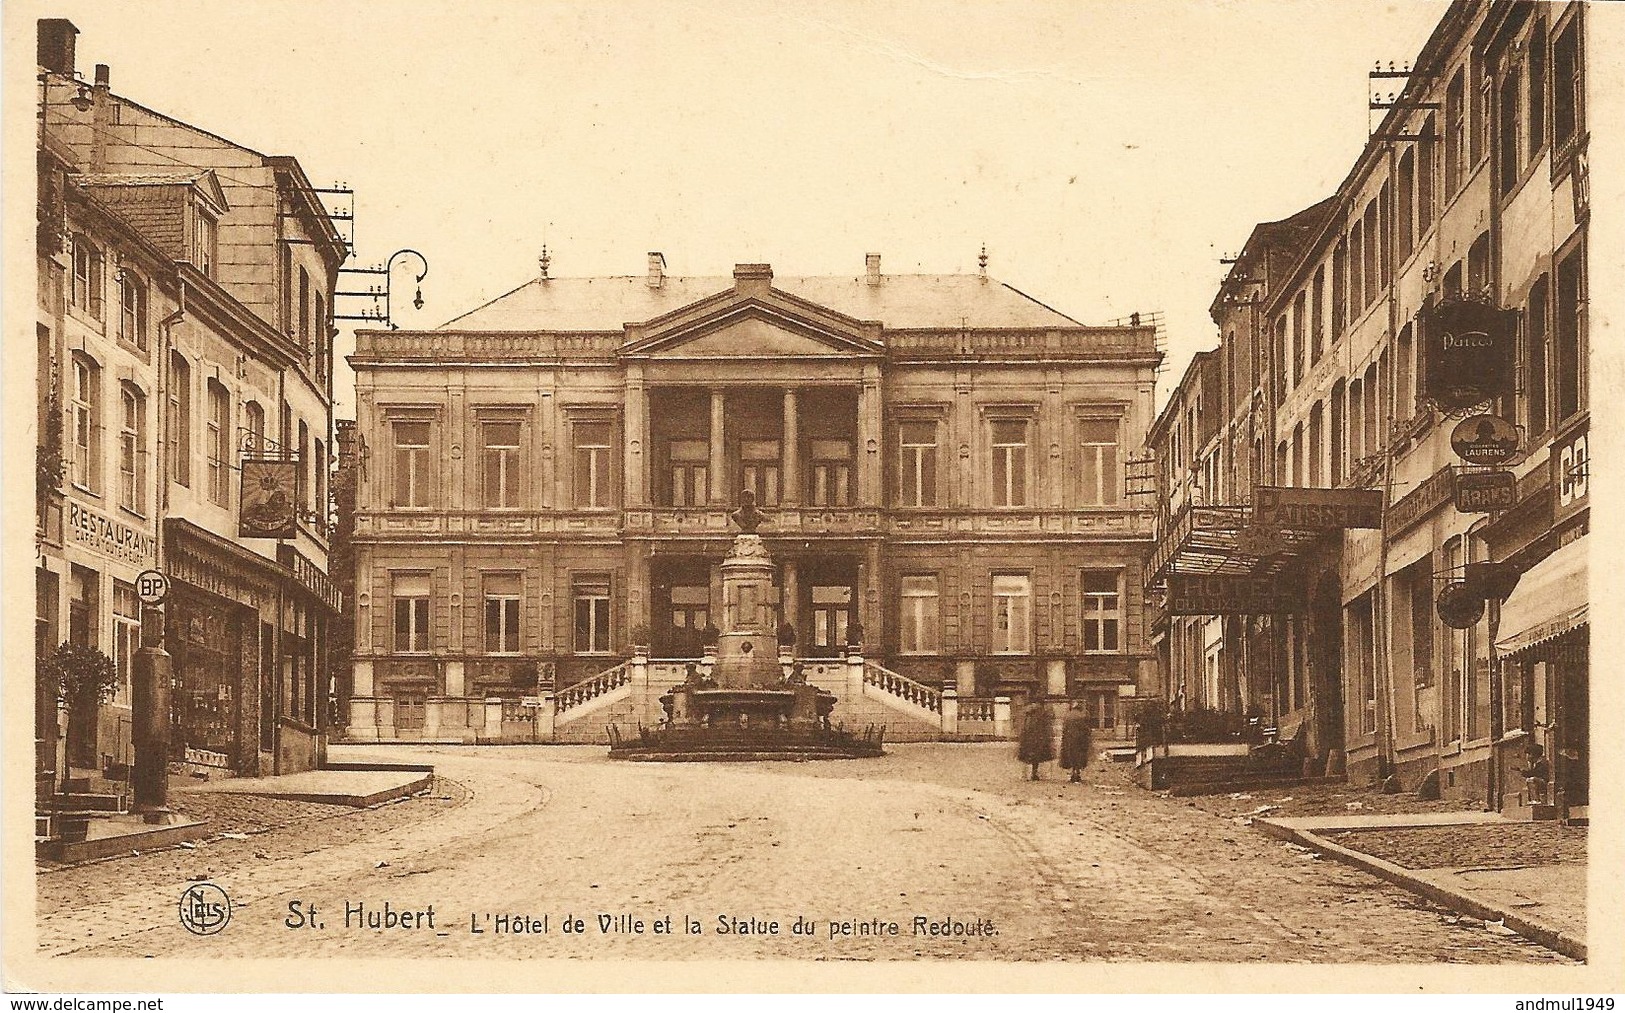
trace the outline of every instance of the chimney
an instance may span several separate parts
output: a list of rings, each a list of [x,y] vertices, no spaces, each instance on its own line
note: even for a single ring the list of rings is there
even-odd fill
[[[76,37],[79,31],[71,21],[61,18],[43,18],[37,22],[38,39],[37,43],[38,51],[37,63],[47,71],[71,77],[75,70],[75,53]]]
[[[746,296],[759,297],[765,296],[772,287],[773,272],[770,264],[754,263],[741,263],[735,265],[733,274],[736,291]]]
[[[110,68],[108,64],[97,63],[94,69],[94,83],[97,90],[106,92],[110,87]]]
[[[880,263],[881,257],[880,253],[868,253],[865,258],[867,281],[868,286],[878,286],[881,282]]]
[[[666,263],[663,254],[657,251],[650,251],[648,255],[648,263],[647,286],[652,289],[659,289],[663,286]]]

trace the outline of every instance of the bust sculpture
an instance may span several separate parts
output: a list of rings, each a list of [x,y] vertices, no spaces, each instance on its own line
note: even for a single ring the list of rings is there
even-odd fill
[[[757,508],[755,493],[749,489],[744,489],[740,495],[740,507],[731,513],[730,517],[743,533],[754,534],[759,526],[767,516]]]

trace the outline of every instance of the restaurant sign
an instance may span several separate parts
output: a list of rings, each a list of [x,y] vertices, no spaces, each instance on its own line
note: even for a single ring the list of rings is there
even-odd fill
[[[1423,398],[1443,411],[1458,411],[1512,393],[1515,357],[1516,311],[1503,310],[1490,303],[1452,298],[1434,305],[1425,313],[1425,378]]]
[[[1169,615],[1300,614],[1306,610],[1305,597],[1294,583],[1279,576],[1186,574],[1170,573],[1167,579],[1167,611]]]
[[[1511,471],[1497,469],[1482,471],[1456,471],[1454,485],[1454,505],[1456,510],[1462,513],[1484,513],[1512,508],[1517,502],[1516,479]]]
[[[153,536],[70,498],[67,502],[69,534],[74,543],[106,558],[132,564],[151,564],[155,557],[156,540]]]
[[[1261,486],[1254,489],[1252,526],[1265,529],[1326,530],[1348,528],[1381,528],[1383,496],[1381,490],[1278,487]]]

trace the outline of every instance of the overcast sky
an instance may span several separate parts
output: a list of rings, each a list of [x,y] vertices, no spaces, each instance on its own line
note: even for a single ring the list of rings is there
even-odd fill
[[[432,327],[533,277],[545,237],[555,276],[642,273],[647,251],[664,251],[672,274],[728,274],[735,262],[769,261],[780,274],[861,274],[865,252],[881,252],[886,272],[970,272],[985,241],[992,275],[1087,323],[1158,309],[1166,313],[1171,352],[1162,387],[1175,383],[1191,353],[1216,343],[1207,311],[1223,265],[1257,221],[1280,219],[1328,195],[1351,166],[1367,135],[1367,72],[1375,61],[1411,59],[1446,7],[1430,0],[1238,0],[1231,2],[664,4],[475,2],[199,4],[147,0],[144,4],[52,4],[79,26],[79,69],[110,63],[115,92],[268,153],[296,155],[318,186],[343,179],[356,189],[358,261],[376,263],[401,246],[421,250],[431,262],[421,313],[410,310],[410,277],[399,281],[397,324]],[[340,389],[340,417],[353,415],[351,391]]]

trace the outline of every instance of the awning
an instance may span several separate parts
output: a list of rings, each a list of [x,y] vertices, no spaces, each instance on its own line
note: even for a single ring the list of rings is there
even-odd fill
[[[1534,646],[1587,624],[1589,620],[1588,538],[1579,538],[1561,547],[1522,574],[1514,591],[1501,609],[1497,647],[1503,654],[1511,654]]]

